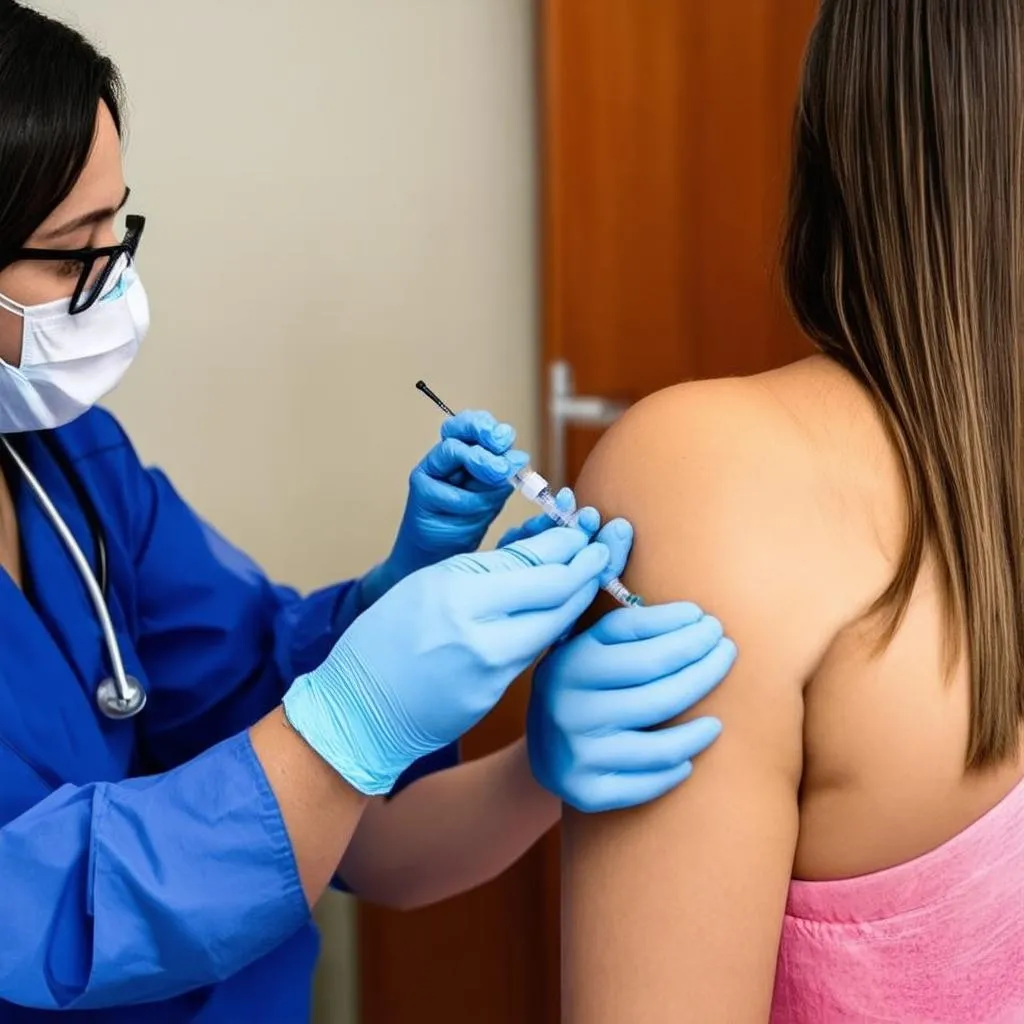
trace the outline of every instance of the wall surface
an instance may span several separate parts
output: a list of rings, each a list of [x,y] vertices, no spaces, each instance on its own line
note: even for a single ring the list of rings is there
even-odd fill
[[[154,326],[136,365],[109,404],[124,419],[144,459],[163,465],[192,504],[278,577],[305,589],[361,572],[386,552],[401,510],[408,471],[435,438],[439,414],[412,389],[423,376],[453,405],[486,407],[517,424],[526,447],[535,439],[535,303],[532,4],[519,0],[180,0],[172,4],[129,0],[34,0],[33,5],[78,26],[119,63],[129,88],[128,180],[133,191],[129,209],[149,218],[138,262],[151,299]],[[351,917],[344,899],[332,897],[319,911],[326,939],[317,1000],[324,1020],[353,1022]],[[499,525],[509,525],[530,511],[516,502]]]

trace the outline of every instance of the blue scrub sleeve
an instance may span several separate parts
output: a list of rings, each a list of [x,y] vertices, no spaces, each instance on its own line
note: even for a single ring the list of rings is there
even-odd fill
[[[294,678],[320,665],[341,635],[364,608],[360,581],[348,581],[302,596],[295,589],[272,582],[260,566],[199,516],[160,469],[143,465],[123,428],[109,412],[96,407],[59,432],[60,439],[105,523],[113,599],[139,662],[150,699],[138,723],[139,751],[133,774],[157,774],[185,763],[211,746],[248,728],[275,707]],[[416,765],[405,781],[424,773],[428,765]],[[446,758],[458,757],[453,747]]]
[[[161,775],[121,782],[60,787],[0,829],[0,1000],[40,1009],[103,1008],[167,999],[229,977],[277,947],[308,920],[309,912],[279,808],[246,733],[221,743],[185,765]],[[30,768],[0,742],[0,777],[29,781]]]
[[[149,511],[144,543],[134,552],[139,615],[136,647],[149,682],[150,702],[141,721],[144,748],[151,759],[146,768],[158,771],[183,763],[211,745],[249,727],[275,707],[294,678],[318,666],[362,609],[359,581],[347,581],[303,596],[290,587],[273,583],[256,563],[192,510],[161,471],[139,469],[138,506]]]
[[[118,478],[131,496],[133,551],[139,610],[137,647],[150,686],[150,701],[140,720],[146,771],[162,771],[191,759],[212,744],[251,726],[279,703],[292,680],[320,665],[349,624],[364,610],[360,581],[346,581],[303,596],[291,588],[273,583],[258,564],[195,513],[160,469],[145,469],[122,451]],[[458,762],[458,746],[454,745],[413,765],[398,783],[400,788],[426,774]]]

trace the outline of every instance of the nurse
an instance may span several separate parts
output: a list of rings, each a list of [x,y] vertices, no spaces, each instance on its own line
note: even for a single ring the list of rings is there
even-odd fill
[[[54,1009],[94,1010],[90,1020],[140,1020],[180,1021],[307,1020],[310,980],[318,945],[309,910],[332,882],[384,903],[405,908],[453,895],[504,870],[558,819],[561,798],[588,811],[636,805],[673,788],[720,729],[713,719],[647,731],[692,706],[726,675],[736,652],[716,622],[688,604],[619,610],[562,643],[606,576],[622,570],[632,538],[620,520],[601,528],[592,509],[583,514],[584,531],[525,524],[497,552],[474,553],[510,492],[505,480],[527,457],[513,448],[514,432],[482,412],[455,416],[411,476],[408,503],[391,554],[363,577],[305,597],[273,582],[191,510],[160,471],[142,467],[119,423],[95,405],[127,370],[148,326],[148,306],[134,263],[146,222],[130,215],[122,238],[114,234],[115,215],[131,201],[122,175],[120,88],[115,68],[76,33],[14,2],[0,4],[0,359],[0,623],[0,1020],[32,1020]],[[480,761],[457,766],[456,741],[494,706],[512,680],[554,644],[537,669],[526,740]],[[111,675],[112,645],[148,699],[137,716],[97,699],[97,685]],[[109,645],[87,583],[100,582],[115,641]],[[75,545],[86,556],[88,574],[71,557]]]

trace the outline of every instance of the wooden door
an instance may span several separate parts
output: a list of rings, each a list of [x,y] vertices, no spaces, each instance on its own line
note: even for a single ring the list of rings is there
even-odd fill
[[[818,0],[539,0],[537,23],[543,315],[541,387],[547,409],[549,369],[558,362],[571,368],[576,393],[626,404],[680,380],[755,372],[791,361],[810,351],[785,311],[776,270],[788,161],[790,125],[802,52]],[[558,839],[552,834],[500,880],[437,907],[402,915],[365,907],[360,912],[361,1024],[554,1024],[558,1023]],[[521,684],[466,742],[466,756],[478,756],[520,736],[527,687]],[[546,436],[549,454],[564,440],[564,478],[573,480],[600,431],[569,422],[562,437]]]

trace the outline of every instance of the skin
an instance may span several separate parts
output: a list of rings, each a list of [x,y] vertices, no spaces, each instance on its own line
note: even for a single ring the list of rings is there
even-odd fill
[[[278,801],[292,843],[306,898],[313,906],[341,865],[346,883],[367,898],[388,906],[405,908],[439,900],[485,882],[505,870],[560,818],[560,803],[533,780],[523,740],[482,759],[417,781],[392,801],[369,800],[346,783],[291,729],[278,707],[250,729],[252,743]],[[76,249],[116,244],[115,219],[126,193],[120,140],[108,109],[100,103],[93,147],[80,177],[65,200],[43,222],[25,243],[27,247]],[[24,261],[0,270],[0,293],[22,305],[33,305],[71,296],[77,282],[78,268],[58,262]],[[21,578],[17,522],[10,494],[0,473],[0,564],[20,586]],[[21,317],[0,308],[0,358],[16,366],[21,360]]]
[[[638,405],[602,440],[578,483],[580,499],[631,519],[638,538],[624,582],[657,602],[688,595],[728,624],[742,654],[728,679],[686,717],[712,713],[727,723],[721,739],[698,761],[688,783],[650,806],[616,814],[566,817],[564,849],[564,1020],[570,1024],[764,1023],[769,1016],[782,923],[790,879],[825,880],[863,875],[907,862],[945,843],[992,808],[1021,779],[1024,763],[1015,757],[987,772],[965,772],[970,680],[963,659],[947,677],[943,663],[944,610],[934,564],[925,563],[910,609],[891,644],[876,652],[877,624],[862,619],[895,570],[905,530],[904,490],[896,458],[872,403],[845,371],[821,356],[756,378],[698,383],[667,390]]]

